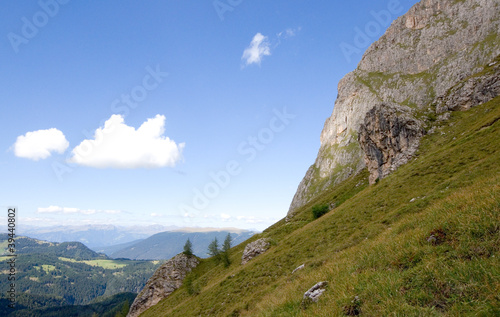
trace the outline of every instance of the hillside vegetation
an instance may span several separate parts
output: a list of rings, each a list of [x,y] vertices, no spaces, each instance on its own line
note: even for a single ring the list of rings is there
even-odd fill
[[[0,294],[0,316],[57,316],[65,315],[65,312],[75,312],[79,310],[87,312],[89,316],[94,312],[104,312],[111,309],[113,305],[121,307],[127,299],[131,304],[136,293],[142,289],[149,278],[160,265],[160,261],[112,260],[89,249],[80,242],[56,243],[43,241],[26,237],[17,237],[16,242],[18,256],[16,258],[16,284],[17,302],[14,310],[7,306],[7,292]],[[8,291],[10,282],[7,278],[9,256],[0,256],[0,264],[3,268],[0,273],[0,288]],[[2,251],[8,247],[5,240],[6,235],[0,235],[0,246]],[[83,305],[88,305],[98,300],[102,300],[114,295],[118,295],[104,302],[83,308]],[[74,307],[70,305],[81,305]]]
[[[191,272],[183,286],[140,316],[340,316],[360,314],[366,316],[455,316],[463,315],[486,316],[500,315],[500,97],[464,112],[452,112],[449,122],[436,123],[437,131],[424,137],[415,158],[392,174],[373,185],[368,186],[368,173],[364,171],[325,191],[300,208],[289,222],[281,221],[247,241],[268,237],[273,245],[268,251],[242,266],[240,261],[245,244],[232,248],[230,255],[232,263],[228,268],[212,259],[202,259],[200,265]],[[328,281],[328,287],[317,303],[302,304],[303,293],[319,281]],[[316,220],[312,213],[313,206],[335,203],[335,208]],[[305,268],[292,274],[292,270],[305,263]]]
[[[134,293],[122,293],[97,301],[87,305],[70,305],[59,307],[53,307],[34,309],[27,309],[17,310],[13,312],[8,310],[10,308],[2,308],[1,312],[2,316],[17,317],[56,317],[63,316],[68,317],[72,316],[85,317],[93,317],[97,316],[102,317],[125,317],[128,311],[129,304],[134,298],[136,294]],[[4,306],[1,307],[7,307],[7,300],[0,299],[0,303]]]
[[[22,236],[16,237],[16,254],[42,254],[58,256],[65,256],[83,260],[99,258],[106,258],[105,254],[99,254],[93,251],[80,242],[69,242],[57,243],[40,240]],[[0,234],[0,250],[4,250],[7,249],[8,234]]]

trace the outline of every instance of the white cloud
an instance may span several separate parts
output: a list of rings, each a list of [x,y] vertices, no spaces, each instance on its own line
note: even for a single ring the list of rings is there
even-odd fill
[[[123,212],[120,210],[106,210],[86,209],[70,208],[66,207],[54,206],[48,206],[50,207],[43,208],[41,207],[37,208],[37,213],[40,214],[81,214],[85,215],[100,214],[119,214]]]
[[[283,38],[283,39],[287,39],[293,37],[297,34],[297,32],[301,31],[301,27],[299,27],[295,29],[289,28],[284,31],[281,32],[277,34],[278,39]]]
[[[221,219],[224,220],[228,220],[232,218],[230,215],[223,213],[221,213],[220,216]]]
[[[105,122],[104,126],[97,129],[94,134],[94,138],[90,140],[84,140],[72,150],[72,156],[69,160],[70,162],[86,166],[100,168],[157,168],[169,166],[173,167],[178,161],[182,159],[182,151],[185,145],[184,143],[177,144],[166,136],[164,136],[165,116],[161,115],[149,119],[136,129],[125,124],[123,116],[119,115],[113,115]]]
[[[246,66],[253,64],[257,64],[260,65],[262,60],[263,56],[267,56],[271,55],[270,44],[267,36],[262,35],[261,33],[257,33],[253,38],[249,46],[245,49],[243,53],[242,58],[245,62]]]
[[[157,213],[153,212],[154,213],[150,213],[150,217],[166,217],[166,215],[161,213]]]
[[[50,157],[52,152],[56,152],[62,154],[68,148],[69,144],[64,135],[60,130],[53,128],[50,129],[28,132],[24,135],[18,136],[16,141],[13,146],[14,150],[14,154],[18,157],[26,158],[37,161],[40,159],[44,159]]]

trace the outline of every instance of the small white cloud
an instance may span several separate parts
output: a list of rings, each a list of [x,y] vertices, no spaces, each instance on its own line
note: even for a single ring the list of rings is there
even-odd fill
[[[284,31],[281,32],[277,34],[277,37],[280,38],[287,39],[293,37],[299,32],[300,32],[302,28],[300,27],[299,27],[295,29],[291,28],[289,28]]]
[[[119,115],[113,115],[105,122],[104,127],[97,128],[94,134],[94,139],[83,141],[72,150],[72,156],[68,161],[81,165],[98,168],[148,168],[173,167],[178,161],[182,159],[182,151],[185,145],[184,143],[177,144],[172,140],[166,136],[164,136],[165,116],[159,115],[146,121],[138,129],[125,125],[123,116]]]
[[[165,215],[160,213],[156,213],[154,212],[149,215],[152,217],[165,217]]]
[[[50,129],[33,131],[17,137],[15,144],[13,145],[14,153],[17,157],[27,158],[36,161],[50,157],[52,152],[56,152],[62,154],[68,148],[69,144],[64,135],[60,130],[53,128]]]
[[[85,215],[100,214],[119,214],[123,212],[120,210],[108,210],[82,209],[65,207],[55,206],[50,206],[45,208],[41,207],[37,208],[37,213],[40,214],[81,214]]]
[[[223,213],[222,214],[221,212],[220,217],[222,220],[227,220],[231,219],[231,216],[227,214]]]
[[[253,64],[257,64],[260,65],[262,60],[263,56],[267,56],[271,55],[270,44],[267,36],[262,35],[261,33],[257,33],[253,38],[249,46],[245,49],[243,53],[242,58],[245,62],[246,66]]]

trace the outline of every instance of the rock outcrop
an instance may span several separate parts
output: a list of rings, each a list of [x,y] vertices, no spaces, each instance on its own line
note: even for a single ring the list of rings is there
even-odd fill
[[[297,210],[315,196],[329,187],[342,181],[366,167],[365,154],[358,141],[360,129],[368,111],[381,104],[405,106],[424,116],[450,110],[461,110],[490,99],[499,94],[498,79],[490,73],[483,74],[485,65],[498,62],[497,58],[500,54],[500,3],[496,0],[422,0],[410,9],[408,13],[395,20],[380,39],[371,45],[363,56],[356,70],[346,75],[338,84],[338,95],[331,117],[326,120],[320,139],[321,143],[316,161],[308,170],[295,195],[288,211],[287,220],[291,219]]]
[[[304,293],[303,300],[309,300],[313,302],[318,302],[319,298],[324,292],[325,291],[328,284],[326,281],[321,281],[323,282],[319,282],[312,287],[307,291]]]
[[[461,110],[467,110],[472,107],[488,101],[499,95],[500,95],[500,60],[498,57],[497,60],[489,64],[486,71],[475,76],[470,77],[454,86],[444,95],[438,97],[436,101],[436,112],[439,114],[450,110],[454,111]]]
[[[199,260],[194,256],[189,256],[181,253],[177,255],[158,268],[154,275],[150,278],[142,291],[138,295],[131,306],[127,317],[136,317],[138,316],[149,308],[168,296],[182,285],[183,280],[189,272],[199,264]]]
[[[374,184],[377,179],[381,179],[388,175],[402,165],[407,163],[411,158],[418,148],[420,140],[424,133],[422,123],[414,118],[410,114],[410,110],[399,106],[392,106],[381,104],[368,111],[363,122],[360,127],[358,141],[365,154],[365,163],[370,173],[369,180],[370,184]]]
[[[270,245],[270,244],[269,240],[265,238],[262,238],[257,240],[246,245],[246,246],[243,252],[241,265],[242,264],[243,265],[255,257],[265,252],[269,249]]]

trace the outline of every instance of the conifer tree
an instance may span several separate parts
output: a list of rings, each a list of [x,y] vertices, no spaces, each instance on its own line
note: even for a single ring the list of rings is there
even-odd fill
[[[184,250],[183,252],[184,254],[189,256],[193,255],[192,247],[192,243],[190,242],[189,237],[184,246]]]
[[[209,244],[208,249],[208,255],[217,259],[219,259],[220,253],[218,242],[217,238],[215,237],[213,241]]]
[[[221,252],[223,262],[225,267],[229,267],[229,266],[231,263],[229,256],[229,251],[231,247],[231,237],[229,233],[228,233],[224,241],[222,249],[222,254]]]

